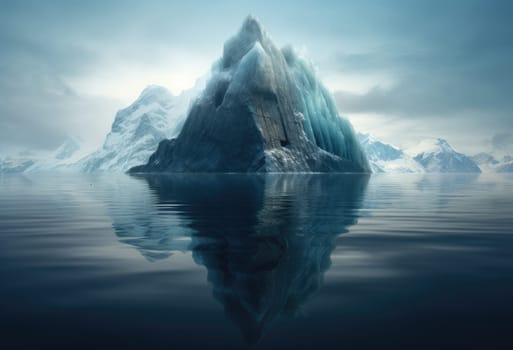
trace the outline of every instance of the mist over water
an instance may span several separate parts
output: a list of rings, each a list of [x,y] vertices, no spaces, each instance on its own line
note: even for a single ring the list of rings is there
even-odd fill
[[[177,348],[309,348],[323,346],[342,348],[457,348],[505,346],[512,343],[508,334],[513,316],[513,260],[510,255],[513,247],[513,175],[484,175],[238,175],[229,175],[67,176],[0,176],[0,332],[5,348]]]

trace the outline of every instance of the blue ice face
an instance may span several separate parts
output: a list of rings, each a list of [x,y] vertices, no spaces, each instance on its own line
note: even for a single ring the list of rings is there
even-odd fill
[[[298,107],[303,116],[303,128],[308,139],[322,149],[328,152],[349,160],[357,162],[361,164],[367,164],[367,160],[350,123],[345,119],[339,116],[335,103],[332,97],[316,76],[313,66],[303,58],[298,57],[291,47],[287,47],[282,50],[287,62],[296,92]]]

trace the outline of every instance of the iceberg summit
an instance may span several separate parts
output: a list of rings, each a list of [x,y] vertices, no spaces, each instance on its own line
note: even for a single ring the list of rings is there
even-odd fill
[[[151,155],[147,164],[130,168],[129,173],[162,172],[370,172],[369,164],[350,123],[339,116],[333,98],[317,78],[310,63],[300,57],[289,47],[278,49],[256,19],[248,16],[238,34],[225,42],[223,56],[213,65],[211,77],[204,90],[193,103],[182,130],[175,139],[161,141],[156,152]]]

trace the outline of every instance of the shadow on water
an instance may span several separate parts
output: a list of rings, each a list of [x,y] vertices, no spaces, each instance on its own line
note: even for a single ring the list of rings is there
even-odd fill
[[[227,317],[239,326],[247,343],[257,343],[267,326],[280,315],[295,316],[300,310],[302,305],[320,288],[324,274],[331,264],[330,255],[335,247],[335,238],[356,223],[369,177],[359,175],[149,175],[137,178],[147,183],[150,189],[156,196],[156,211],[146,223],[155,227],[164,227],[150,221],[161,220],[168,214],[172,216],[178,214],[182,227],[190,236],[188,249],[192,251],[194,261],[208,270],[208,282],[213,286],[213,297],[223,305]],[[126,240],[127,230],[118,224],[114,227],[124,242],[135,246],[144,254],[149,254],[152,258],[169,256],[165,251],[174,246],[172,237],[178,237],[175,231],[164,230],[157,239],[154,230],[144,231],[142,236]]]

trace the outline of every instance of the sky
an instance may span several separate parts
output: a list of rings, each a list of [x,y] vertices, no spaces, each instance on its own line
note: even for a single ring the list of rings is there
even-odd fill
[[[167,87],[175,94],[192,87],[196,80],[208,72],[214,61],[221,56],[224,42],[238,31],[245,17],[250,14],[257,17],[278,46],[293,45],[314,63],[319,77],[335,97],[340,114],[349,119],[357,131],[368,132],[377,138],[404,148],[412,147],[425,137],[443,137],[459,151],[470,154],[486,151],[501,155],[513,153],[513,2],[508,0],[328,1],[316,0],[274,1],[202,1],[198,0],[180,1],[54,1],[0,0],[0,155],[23,151],[56,149],[68,136],[79,137],[90,147],[99,146],[107,133],[117,111],[134,101],[146,85],[155,84]]]

